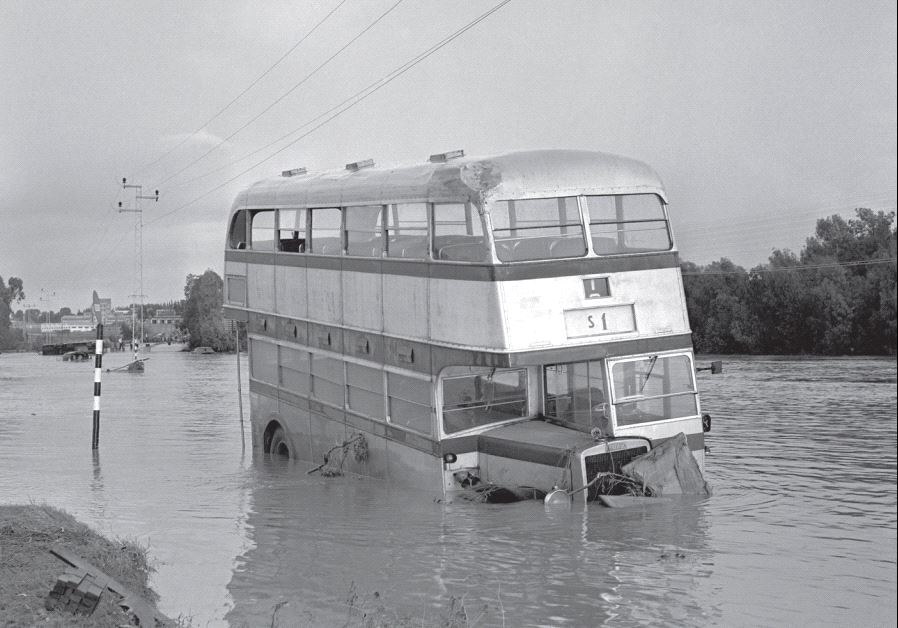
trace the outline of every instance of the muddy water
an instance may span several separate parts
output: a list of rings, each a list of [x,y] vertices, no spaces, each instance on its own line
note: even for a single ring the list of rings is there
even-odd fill
[[[104,373],[99,454],[90,454],[93,366],[28,354],[0,355],[0,499],[1,503],[36,501],[63,507],[108,535],[133,537],[148,545],[158,564],[154,582],[164,613],[191,616],[195,626],[269,626],[320,626],[343,625],[353,612],[370,612],[388,621],[408,617],[427,626],[446,616],[454,599],[473,625],[537,626],[654,625],[896,625],[896,362],[876,359],[816,360],[726,359],[724,375],[699,374],[704,409],[715,417],[708,439],[707,478],[716,492],[709,498],[634,509],[546,509],[538,502],[499,506],[433,503],[428,497],[365,479],[309,476],[304,465],[269,461],[241,451],[235,356],[193,356],[161,347],[154,349],[145,374]],[[107,354],[104,367],[125,363],[127,354]]]

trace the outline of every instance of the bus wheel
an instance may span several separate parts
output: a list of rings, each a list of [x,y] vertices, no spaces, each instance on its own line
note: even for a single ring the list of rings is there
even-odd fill
[[[289,458],[293,458],[292,452],[284,430],[281,426],[275,429],[272,435],[270,443],[269,451],[272,456],[276,456]]]

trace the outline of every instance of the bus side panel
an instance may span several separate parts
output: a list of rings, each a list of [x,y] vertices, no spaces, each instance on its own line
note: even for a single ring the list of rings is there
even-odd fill
[[[385,479],[388,473],[387,452],[387,440],[382,436],[348,426],[348,431],[350,438],[359,433],[364,436],[367,444],[368,456],[367,460],[359,461],[355,460],[352,449],[347,456],[344,465],[345,471],[381,479]]]
[[[310,411],[300,408],[281,400],[279,404],[281,422],[284,426],[293,445],[295,458],[304,461],[312,461]]]
[[[308,314],[307,276],[305,267],[277,266],[275,275],[276,279],[277,313],[293,318],[306,318]]]
[[[442,484],[441,461],[439,457],[422,452],[394,441],[387,441],[388,473],[389,480],[399,485],[428,490],[442,494]]]
[[[384,333],[423,339],[428,339],[428,317],[427,278],[385,274],[383,278],[383,293],[386,297],[383,302],[384,322]]]
[[[252,431],[252,437],[253,447],[258,449],[259,452],[264,451],[264,432],[270,420],[279,420],[277,399],[255,391],[250,391],[250,411]]]
[[[316,465],[324,463],[324,456],[330,449],[343,443],[347,437],[347,430],[345,424],[327,417],[313,410],[310,414],[310,431],[311,461]],[[334,451],[333,455],[339,455],[339,451]]]
[[[308,287],[308,315],[311,320],[326,324],[341,325],[343,321],[342,312],[342,284],[339,270],[308,268],[307,273]]]
[[[449,279],[431,278],[430,304],[431,334],[433,341],[442,342],[500,350],[506,347],[506,337],[499,294],[498,283],[483,281],[466,281]]]
[[[370,330],[382,331],[383,327],[383,299],[380,274],[348,271],[342,271],[343,324]],[[404,298],[404,295],[390,295],[394,298]]]
[[[274,289],[275,285],[274,278],[274,265],[252,264],[247,264],[248,306],[251,308],[272,311],[274,310]]]

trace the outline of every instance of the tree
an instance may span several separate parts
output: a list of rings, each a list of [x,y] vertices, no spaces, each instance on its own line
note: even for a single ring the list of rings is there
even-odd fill
[[[705,267],[686,262],[682,266],[687,303],[695,347],[698,352],[728,353],[739,352],[781,354],[896,354],[896,246],[895,213],[858,208],[855,217],[846,221],[838,215],[818,220],[815,232],[798,255],[788,250],[775,250],[766,263],[747,273],[724,258]]]
[[[25,297],[22,279],[15,277],[10,277],[4,285],[2,276],[0,276],[0,347],[7,347],[12,345],[13,339],[10,333],[10,325],[11,303],[22,301]]]
[[[210,268],[201,275],[189,274],[186,279],[185,292],[186,300],[182,317],[182,326],[189,334],[189,347],[194,348],[200,346],[208,346],[217,351],[232,351],[235,346],[234,339],[224,331],[223,304],[223,280]]]

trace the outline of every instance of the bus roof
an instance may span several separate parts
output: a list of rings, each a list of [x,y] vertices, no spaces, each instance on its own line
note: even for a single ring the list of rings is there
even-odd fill
[[[514,152],[485,157],[460,157],[443,162],[398,166],[373,166],[280,177],[259,181],[242,192],[235,201],[234,209],[245,207],[319,207],[408,202],[453,202],[569,196],[582,194],[595,195],[654,193],[666,201],[663,185],[657,174],[646,164],[629,158],[595,151],[575,150],[534,150]]]

